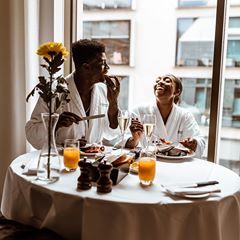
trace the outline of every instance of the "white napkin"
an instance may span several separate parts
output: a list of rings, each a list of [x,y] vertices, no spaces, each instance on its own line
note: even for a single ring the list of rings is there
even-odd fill
[[[30,159],[26,162],[22,172],[23,175],[32,176],[36,176],[37,174],[38,169],[37,167],[38,161],[38,157],[36,158],[32,158]]]
[[[196,187],[192,187],[186,188],[188,187],[182,188],[184,187],[179,187],[173,186],[165,187],[165,191],[170,194],[173,195],[187,197],[185,196],[192,197],[202,197],[199,195],[204,195],[213,193],[217,193],[221,192],[221,190],[218,185],[213,185],[215,186]]]

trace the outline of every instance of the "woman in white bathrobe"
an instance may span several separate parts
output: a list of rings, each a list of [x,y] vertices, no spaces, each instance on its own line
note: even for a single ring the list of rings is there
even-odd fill
[[[120,89],[120,84],[117,78],[111,78],[106,75],[109,69],[107,62],[106,64],[105,46],[97,41],[84,39],[74,43],[72,47],[72,53],[75,66],[75,71],[66,78],[68,85],[70,102],[65,105],[58,113],[60,114],[56,129],[56,141],[57,145],[62,145],[67,138],[79,139],[83,138],[89,143],[96,143],[101,142],[103,138],[110,140],[119,135],[117,116],[118,112],[118,107],[117,100]],[[41,118],[41,113],[48,112],[48,109],[45,103],[40,96],[34,109],[30,119],[26,124],[25,130],[27,139],[35,149],[41,149],[45,140],[45,133],[43,124]],[[81,118],[89,115],[95,115],[97,114],[105,114],[105,117],[86,121],[81,121]]]
[[[178,102],[178,101],[182,91],[182,84],[180,80],[173,75],[169,74],[161,77],[158,77],[154,86],[154,92],[156,99],[156,103],[151,105],[145,106],[140,106],[134,109],[133,112],[138,118],[132,120],[130,128],[132,135],[133,136],[127,140],[126,147],[132,148],[137,146],[143,137],[143,131],[142,118],[144,114],[155,114],[156,118],[156,126],[153,135],[157,137],[158,139],[161,138],[175,142],[180,142],[186,147],[194,151],[195,151],[197,157],[201,157],[203,153],[205,146],[205,141],[203,136],[201,135],[199,127],[196,121],[191,113],[175,104]]]

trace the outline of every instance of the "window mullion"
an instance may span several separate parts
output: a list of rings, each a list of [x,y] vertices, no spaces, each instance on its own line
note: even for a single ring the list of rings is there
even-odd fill
[[[211,104],[209,132],[208,149],[208,160],[213,162],[217,162],[219,158],[219,150],[218,145],[220,141],[220,133],[222,114],[223,90],[224,80],[224,76],[226,53],[226,46],[227,42],[226,38],[227,36],[226,29],[228,17],[229,4],[230,0],[218,0],[217,4],[216,23],[215,32],[214,53],[213,64],[212,81]]]

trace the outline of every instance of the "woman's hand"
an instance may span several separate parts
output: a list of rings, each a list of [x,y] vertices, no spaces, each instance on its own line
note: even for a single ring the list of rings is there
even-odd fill
[[[186,138],[188,139],[181,140],[180,143],[184,146],[195,152],[197,147],[197,140],[193,138]]]
[[[128,140],[125,146],[128,148],[133,148],[137,146],[139,142],[143,135],[144,130],[143,129],[143,124],[137,119],[139,118],[133,119],[135,118],[132,118],[130,128],[129,126],[132,136],[132,137],[128,139]]]

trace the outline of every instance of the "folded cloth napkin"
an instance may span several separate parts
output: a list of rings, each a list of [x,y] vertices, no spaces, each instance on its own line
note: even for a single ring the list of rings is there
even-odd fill
[[[213,185],[215,186],[196,187],[192,187],[186,188],[173,186],[171,187],[165,187],[165,191],[169,194],[179,196],[183,196],[183,197],[187,196],[191,197],[197,197],[198,195],[202,195],[214,193],[218,193],[222,191],[221,190],[218,185]]]
[[[37,167],[38,161],[38,159],[37,158],[33,158],[31,159],[26,162],[25,163],[25,164],[20,167],[23,168],[22,174],[24,175],[31,176],[36,176],[38,171],[38,165]]]

